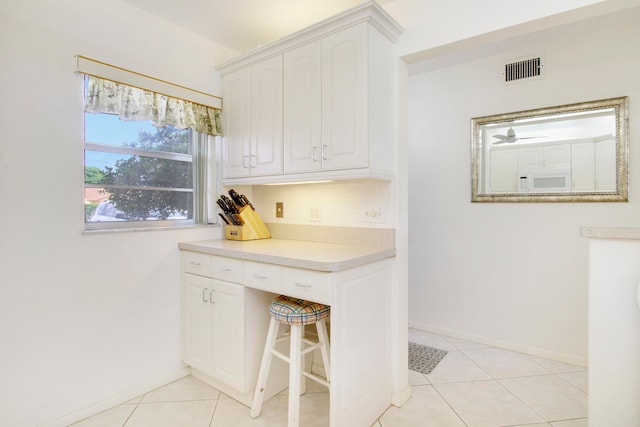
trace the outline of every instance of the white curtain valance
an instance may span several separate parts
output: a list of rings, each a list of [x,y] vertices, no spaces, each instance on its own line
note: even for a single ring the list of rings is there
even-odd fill
[[[159,126],[171,125],[181,129],[192,128],[199,132],[215,136],[222,134],[220,115],[220,110],[181,99],[92,76],[88,76],[87,89],[85,105],[85,112],[116,114],[123,120],[150,120],[154,125]]]

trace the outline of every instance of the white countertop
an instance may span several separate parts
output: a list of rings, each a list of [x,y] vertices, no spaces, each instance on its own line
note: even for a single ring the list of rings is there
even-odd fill
[[[609,227],[581,227],[580,232],[581,236],[596,239],[640,239],[640,228]]]
[[[251,241],[213,240],[181,242],[178,247],[183,250],[187,250],[240,259],[314,270],[332,272],[341,271],[396,256],[395,248],[380,246],[365,246],[278,239],[271,238]]]

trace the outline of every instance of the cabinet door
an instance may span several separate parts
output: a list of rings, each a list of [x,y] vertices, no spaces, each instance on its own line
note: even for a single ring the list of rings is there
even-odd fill
[[[617,182],[616,181],[616,147],[615,140],[610,140],[595,142],[595,169],[596,191],[615,191]]]
[[[331,170],[362,168],[368,166],[367,114],[368,60],[368,24],[363,23],[330,35],[322,40],[322,126],[323,170]]]
[[[571,167],[571,152],[569,143],[568,144],[555,145],[532,147],[520,148],[519,155],[518,166],[519,170],[542,169],[567,168]]]
[[[211,279],[191,274],[183,273],[181,312],[182,319],[181,326],[181,346],[183,362],[205,373],[209,373],[211,369],[211,306],[210,302],[211,292]]]
[[[211,331],[212,343],[212,360],[211,375],[217,379],[233,387],[238,390],[242,390],[244,383],[244,362],[245,358],[244,345],[245,336],[244,327],[244,287],[242,286],[213,279],[212,284],[213,291],[211,296],[212,316],[212,327]]]
[[[317,41],[297,48],[284,54],[284,173],[295,173],[320,171],[322,166],[321,111],[321,42]]]
[[[594,144],[590,142],[585,143],[577,143],[573,144],[571,149],[572,151],[571,158],[572,156],[571,176],[572,180],[572,191],[577,192],[587,192],[594,191],[595,187],[595,165]]]
[[[225,178],[250,176],[250,141],[251,137],[250,130],[250,98],[251,76],[250,69],[247,68],[225,76],[224,81],[224,107],[223,112],[224,122],[223,155],[224,162],[223,173]]]
[[[282,174],[283,170],[282,161],[283,139],[282,131],[283,107],[282,101],[283,97],[282,74],[282,56],[276,56],[251,67],[251,134],[250,165],[252,176]]]
[[[530,147],[526,148],[520,148],[518,155],[518,169],[521,170],[539,169],[542,168],[543,160],[543,149],[539,147]]]
[[[490,168],[488,168],[487,180],[488,193],[509,193],[518,191],[517,169],[518,165],[518,149],[497,149],[490,152]]]
[[[568,144],[562,144],[560,145],[552,145],[544,148],[544,158],[543,167],[547,169],[562,168],[569,168],[571,165],[571,146]]]

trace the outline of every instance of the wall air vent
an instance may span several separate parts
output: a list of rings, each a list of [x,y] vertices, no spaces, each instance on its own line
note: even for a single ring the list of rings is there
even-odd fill
[[[518,80],[541,76],[542,72],[542,61],[540,57],[535,57],[506,64],[504,70],[505,82],[510,82]]]

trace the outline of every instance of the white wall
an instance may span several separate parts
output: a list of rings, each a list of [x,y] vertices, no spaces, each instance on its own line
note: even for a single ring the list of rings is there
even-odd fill
[[[418,327],[583,364],[587,363],[587,317],[588,241],[579,236],[579,226],[640,226],[640,188],[636,168],[640,146],[636,130],[640,125],[640,118],[635,114],[640,98],[640,85],[637,74],[640,58],[637,47],[640,43],[639,8],[615,16],[538,35],[509,40],[496,45],[411,65],[409,82],[409,181],[410,200],[409,317]],[[471,204],[470,199],[470,118],[480,116],[612,97],[630,96],[630,194],[628,203],[499,203]],[[515,58],[533,54],[543,55],[546,75],[543,79],[507,85],[500,82],[503,65]]]
[[[213,66],[233,53],[117,1],[28,1],[3,3],[0,7],[0,84],[2,88],[0,164],[0,425],[17,427],[39,425],[127,392],[184,373],[179,354],[179,241],[218,237],[218,228],[88,235],[83,233],[83,146],[82,77],[74,73],[74,55],[81,54],[214,94],[220,94],[220,79]]]

